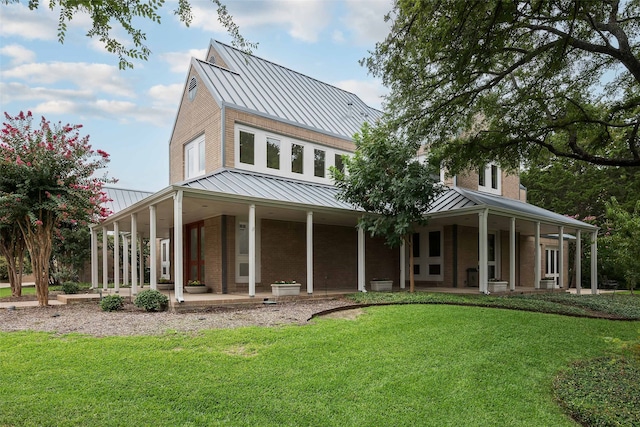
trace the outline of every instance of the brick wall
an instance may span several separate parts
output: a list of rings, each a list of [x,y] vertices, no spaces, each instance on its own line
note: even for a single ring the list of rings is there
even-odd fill
[[[220,145],[221,125],[221,115],[219,107],[207,89],[199,76],[192,67],[189,73],[188,81],[195,75],[198,81],[198,88],[194,101],[189,100],[187,87],[185,87],[170,143],[170,159],[170,184],[184,180],[184,145],[204,133],[205,137],[205,172],[210,173],[222,166]]]

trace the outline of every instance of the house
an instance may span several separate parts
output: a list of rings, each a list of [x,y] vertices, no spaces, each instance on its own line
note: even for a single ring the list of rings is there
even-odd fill
[[[170,277],[175,283],[176,300],[183,301],[183,286],[190,280],[203,281],[212,293],[255,293],[268,290],[273,281],[296,280],[310,294],[330,289],[363,290],[373,277],[390,277],[403,288],[408,277],[406,248],[392,249],[355,227],[362,212],[338,200],[327,171],[331,166],[342,167],[342,157],[353,152],[352,136],[364,121],[375,122],[382,112],[369,107],[356,95],[213,40],[204,59],[192,58],[169,144],[169,186],[114,213],[92,231],[92,278],[94,287],[98,286],[98,232],[101,228],[104,243],[108,232],[149,237],[151,253],[161,253],[160,261],[150,256],[151,286],[155,288],[159,277]],[[485,170],[442,179],[448,187],[426,214],[430,223],[414,235],[415,277],[418,285],[445,287],[474,287],[484,294],[492,290],[492,278],[504,280],[512,291],[520,287],[539,287],[543,276],[554,276],[556,287],[568,286],[568,238],[577,239],[577,267],[581,261],[581,243],[584,236],[592,239],[591,286],[596,289],[596,227],[528,204],[518,176],[505,174],[497,165],[487,165]],[[131,282],[133,294],[138,284],[136,260],[131,258]],[[136,239],[130,239],[133,254],[136,250]],[[109,274],[102,273],[105,285]]]

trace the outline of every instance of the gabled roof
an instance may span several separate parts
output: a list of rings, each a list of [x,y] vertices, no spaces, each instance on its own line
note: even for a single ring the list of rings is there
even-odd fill
[[[153,194],[151,192],[132,190],[109,187],[104,186],[103,189],[110,200],[103,205],[113,213],[116,213],[128,207]]]
[[[223,58],[228,68],[192,58],[192,64],[218,103],[330,135],[350,140],[355,133],[359,131],[363,122],[373,123],[382,116],[382,112],[368,106],[356,95],[253,55],[248,54],[220,42],[212,41],[211,45]]]

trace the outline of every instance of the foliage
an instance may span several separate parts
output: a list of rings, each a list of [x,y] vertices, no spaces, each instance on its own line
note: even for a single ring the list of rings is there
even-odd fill
[[[0,258],[0,280],[8,280],[9,276],[7,263],[5,259],[4,258]]]
[[[634,426],[640,424],[640,362],[627,359],[612,360],[606,357],[575,363],[568,369],[562,372],[554,381],[554,391],[556,398],[571,416],[582,425],[593,426]]]
[[[149,289],[141,292],[136,296],[134,303],[136,307],[143,308],[148,312],[157,312],[166,310],[168,306],[169,301],[167,296],[156,290]]]
[[[79,284],[76,282],[64,282],[61,286],[62,289],[65,294],[76,294],[79,292],[80,288]]]
[[[104,297],[100,302],[101,310],[111,312],[120,310],[124,308],[124,297],[117,295],[108,295]]]
[[[21,296],[22,290],[22,276],[25,264],[24,262],[25,244],[20,228],[15,222],[9,221],[0,221],[0,255],[4,260],[4,266],[6,270],[6,277],[9,281],[13,296],[17,297]]]
[[[623,275],[629,290],[635,289],[636,285],[640,284],[640,200],[636,200],[635,210],[631,213],[621,207],[614,197],[606,204],[607,212],[607,221],[606,223],[607,231],[602,238],[600,255],[621,272]]]
[[[205,284],[200,282],[199,280],[189,280],[187,284],[189,286],[205,286]]]
[[[390,120],[409,140],[422,143],[443,160],[443,164],[452,174],[496,160],[506,169],[513,169],[547,151],[555,155],[607,166],[640,166],[640,21],[638,0],[603,2],[573,0],[507,1],[424,1],[398,0],[387,18],[393,20],[390,33],[363,62],[391,90],[386,107]]]
[[[638,323],[551,316],[533,313],[467,307],[406,305],[368,308],[355,320],[321,318],[307,325],[204,330],[199,333],[169,331],[159,336],[94,337],[72,334],[21,332],[0,333],[0,394],[0,425],[30,426],[55,424],[62,425],[103,426],[123,424],[123,413],[129,425],[183,426],[188,425],[280,426],[489,426],[493,425],[575,427],[553,400],[551,385],[554,376],[574,360],[601,356],[610,347],[601,337],[609,336],[627,340],[636,333]],[[46,399],[32,399],[46,394]]]
[[[0,176],[0,223],[13,222],[19,227],[31,259],[39,303],[45,306],[48,302],[49,267],[54,233],[65,223],[85,225],[107,216],[109,211],[100,204],[107,200],[102,188],[103,183],[110,181],[105,177],[95,177],[94,173],[107,165],[110,156],[102,150],[93,150],[89,144],[89,136],[80,137],[79,130],[82,126],[58,123],[53,125],[42,117],[38,127],[34,127],[31,112],[13,117],[5,113],[6,121],[0,135],[0,166],[3,172]]]
[[[463,295],[418,292],[411,294],[403,292],[389,293],[379,293],[360,293],[349,295],[349,299],[360,304],[449,304],[501,308],[589,317],[601,317],[632,320],[640,320],[640,298],[632,295],[578,295],[553,293],[549,294],[522,294],[505,296]]]
[[[104,0],[100,1],[86,0],[51,0],[47,2],[49,9],[59,11],[58,30],[58,41],[63,44],[67,31],[67,25],[72,19],[80,14],[85,13],[91,17],[92,26],[88,31],[86,35],[91,38],[95,37],[103,43],[107,51],[118,56],[120,69],[133,68],[133,59],[147,60],[152,51],[145,45],[146,33],[141,30],[142,22],[162,23],[160,12],[164,5],[164,0],[133,0],[124,2],[120,0]],[[233,45],[250,53],[252,48],[256,48],[258,44],[249,42],[240,34],[238,26],[233,21],[224,4],[219,0],[210,0],[217,8],[218,20],[232,38]],[[193,18],[190,0],[178,0],[177,8],[173,12],[188,28]],[[28,0],[28,5],[31,10],[37,10],[41,5],[41,0]],[[125,31],[130,40],[122,41],[118,34],[118,27]],[[20,0],[0,0],[3,4],[20,3]]]
[[[55,233],[53,245],[52,258],[55,262],[53,275],[58,281],[63,282],[67,280],[78,280],[79,274],[84,268],[86,263],[90,260],[91,252],[91,235],[88,227],[68,222],[63,224]]]
[[[414,288],[412,239],[415,228],[426,223],[425,215],[434,199],[443,191],[434,175],[435,171],[428,163],[420,162],[417,156],[419,146],[405,141],[383,124],[373,127],[366,122],[362,125],[361,132],[353,136],[356,149],[353,157],[343,157],[345,171],[332,167],[330,173],[339,192],[337,198],[366,211],[359,221],[359,226],[374,236],[383,236],[390,247],[398,246],[403,242],[408,244],[410,256],[410,272],[411,292]]]

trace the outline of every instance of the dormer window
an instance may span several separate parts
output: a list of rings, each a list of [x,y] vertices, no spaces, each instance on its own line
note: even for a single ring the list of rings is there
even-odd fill
[[[480,168],[478,172],[478,190],[486,192],[501,195],[501,171],[499,166],[494,164],[490,164]]]

